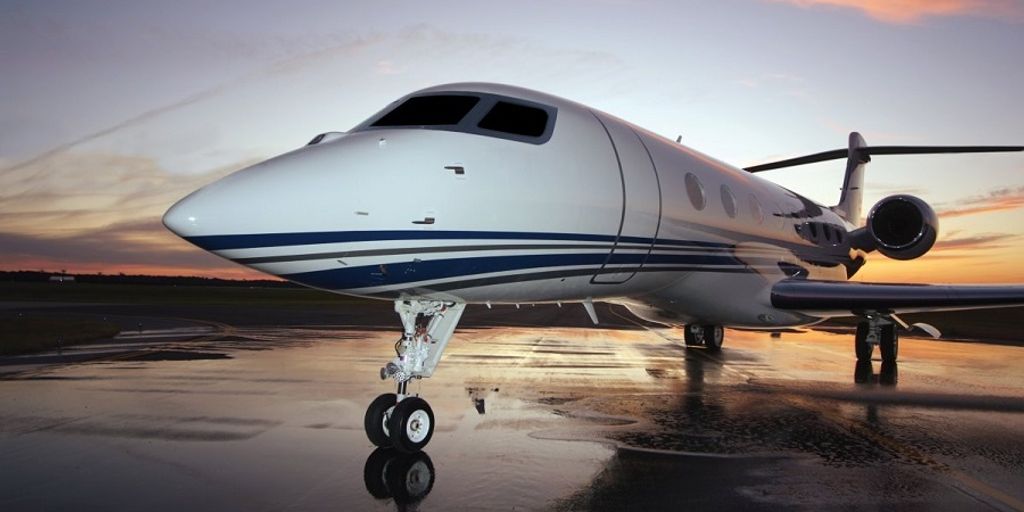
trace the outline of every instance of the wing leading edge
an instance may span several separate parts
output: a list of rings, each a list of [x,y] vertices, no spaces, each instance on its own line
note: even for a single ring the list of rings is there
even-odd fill
[[[1024,306],[1024,285],[944,285],[869,283],[788,279],[777,283],[772,287],[771,300],[774,307],[781,309],[838,314],[846,314],[872,311],[895,314],[926,311],[979,309],[1006,306]]]

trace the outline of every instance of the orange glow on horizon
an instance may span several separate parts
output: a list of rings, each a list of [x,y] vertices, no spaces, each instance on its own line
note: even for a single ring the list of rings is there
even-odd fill
[[[979,256],[958,255],[952,254],[944,255],[940,252],[935,255],[926,255],[916,260],[906,261],[893,260],[879,254],[872,254],[867,263],[852,280],[863,282],[929,283],[982,284],[1005,284],[1024,283],[1024,269],[1011,257],[1003,257],[999,254]]]
[[[852,280],[864,282],[943,283],[960,283],[997,284],[1024,283],[1024,269],[1014,261],[1010,255],[995,254],[981,257],[947,251],[939,251],[911,261],[894,260],[876,253],[870,255],[867,263]],[[199,268],[138,264],[111,265],[96,263],[86,263],[82,264],[50,259],[35,259],[0,263],[0,271],[39,271],[55,273],[65,270],[70,274],[82,274],[176,276],[213,278],[236,280],[284,280],[275,276],[226,262],[224,267]]]
[[[869,16],[883,22],[901,24],[914,23],[925,17],[934,16],[946,16],[969,15],[991,17],[1015,16],[1019,18],[1022,14],[1021,6],[1011,0],[772,0],[802,7],[824,6],[855,9],[862,11]]]
[[[16,262],[0,264],[0,271],[39,271],[58,274],[63,270],[72,275],[83,274],[94,274],[115,275],[119,274],[182,277],[196,277],[215,278],[233,280],[282,280],[281,278],[237,265],[231,265],[221,268],[194,268],[170,266],[160,266],[140,264],[130,264],[114,266],[102,264],[69,264],[68,262],[52,260],[28,260]]]

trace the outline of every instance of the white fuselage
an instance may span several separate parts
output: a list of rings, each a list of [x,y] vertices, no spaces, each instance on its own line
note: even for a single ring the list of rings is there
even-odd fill
[[[418,298],[473,303],[517,303],[600,300],[622,303],[646,319],[681,324],[696,322],[743,327],[775,327],[813,323],[816,318],[773,308],[769,296],[772,284],[795,273],[818,279],[845,280],[851,255],[844,222],[837,214],[774,184],[606,114],[566,100],[523,89],[489,84],[455,84],[419,91],[409,96],[450,92],[487,95],[539,104],[551,109],[553,127],[542,143],[429,127],[382,127],[364,123],[349,133],[275,157],[206,186],[174,205],[164,218],[169,228],[198,246],[239,263],[308,286],[344,294],[385,299]]]

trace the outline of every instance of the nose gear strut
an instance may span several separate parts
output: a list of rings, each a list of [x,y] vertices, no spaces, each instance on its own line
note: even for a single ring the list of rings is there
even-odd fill
[[[369,405],[364,420],[364,427],[371,442],[380,447],[392,446],[400,451],[408,453],[419,451],[430,441],[434,428],[433,413],[426,401],[416,396],[408,396],[407,387],[410,380],[428,378],[433,374],[465,308],[465,304],[452,302],[416,300],[397,300],[394,309],[399,315],[403,325],[403,334],[395,346],[396,356],[379,370],[381,379],[394,378],[397,388],[396,394],[382,394]]]

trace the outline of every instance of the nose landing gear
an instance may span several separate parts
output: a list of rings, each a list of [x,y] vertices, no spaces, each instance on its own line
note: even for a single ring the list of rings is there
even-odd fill
[[[411,453],[420,451],[431,440],[435,423],[433,412],[428,403],[420,397],[407,395],[407,387],[410,380],[431,377],[446,347],[465,308],[465,304],[436,301],[400,301],[395,301],[395,309],[403,322],[403,336],[396,344],[396,356],[381,369],[381,379],[393,378],[397,385],[397,392],[380,395],[370,404],[364,417],[364,426],[368,439],[375,445],[382,448],[393,447],[400,452]]]

